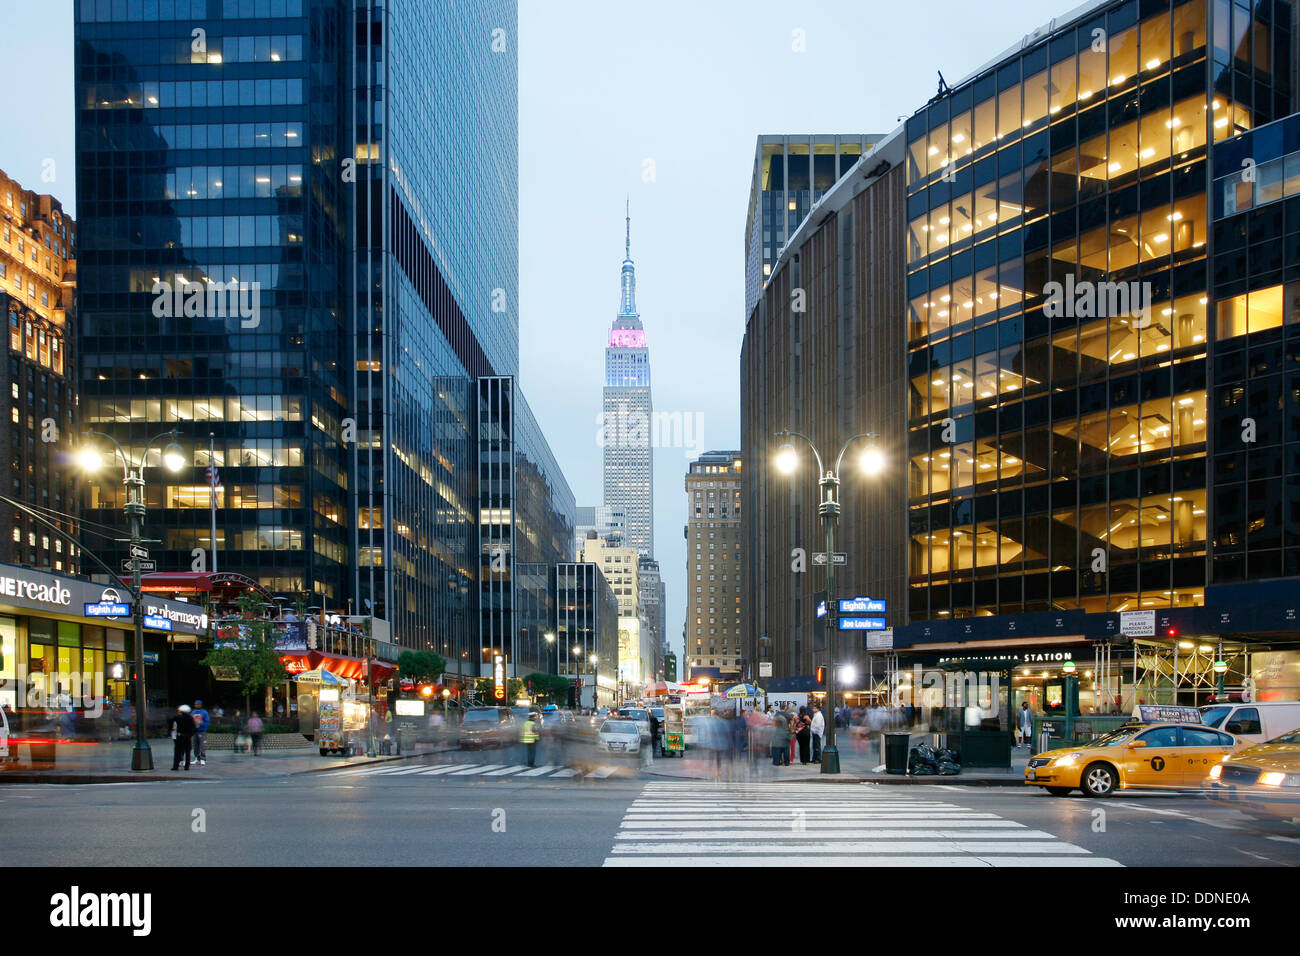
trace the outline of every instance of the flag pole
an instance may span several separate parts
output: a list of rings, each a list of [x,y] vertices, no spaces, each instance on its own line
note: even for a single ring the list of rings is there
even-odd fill
[[[218,570],[218,553],[216,523],[216,504],[217,472],[214,453],[214,435],[210,431],[209,465],[211,527],[212,555],[212,570],[215,574]]]

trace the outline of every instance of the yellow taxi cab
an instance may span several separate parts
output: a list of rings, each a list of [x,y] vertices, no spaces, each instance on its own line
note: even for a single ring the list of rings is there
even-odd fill
[[[1052,796],[1065,796],[1077,788],[1089,797],[1103,797],[1125,789],[1200,789],[1211,768],[1241,744],[1233,735],[1196,723],[1177,721],[1132,722],[1080,745],[1044,752],[1031,758],[1025,770],[1025,783],[1044,787]]]
[[[1300,819],[1300,728],[1263,743],[1245,748],[1225,757],[1209,771],[1207,796],[1214,801],[1240,810],[1250,816],[1261,819]]]

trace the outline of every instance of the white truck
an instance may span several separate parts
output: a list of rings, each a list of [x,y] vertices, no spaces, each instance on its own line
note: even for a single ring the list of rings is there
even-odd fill
[[[1201,706],[1202,720],[1206,725],[1232,734],[1250,745],[1262,743],[1300,727],[1300,702],[1278,702],[1221,703]]]

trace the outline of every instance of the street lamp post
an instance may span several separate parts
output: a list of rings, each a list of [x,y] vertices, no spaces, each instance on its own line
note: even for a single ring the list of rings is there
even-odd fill
[[[799,438],[810,447],[817,463],[821,495],[817,512],[826,525],[826,606],[825,621],[828,664],[826,673],[828,706],[831,712],[826,723],[826,744],[822,752],[821,774],[836,774],[840,772],[839,754],[835,742],[835,720],[837,617],[838,606],[835,595],[834,548],[835,527],[840,511],[838,495],[840,469],[845,454],[852,443],[860,438],[879,438],[876,433],[860,433],[847,440],[840,450],[832,469],[826,469],[815,445],[807,436],[786,429],[777,433],[778,437]],[[778,468],[785,473],[792,473],[797,466],[797,452],[788,441],[780,450],[777,459]],[[883,465],[883,458],[875,448],[868,448],[861,460],[862,469],[870,474],[877,473]]]
[[[162,453],[163,464],[171,473],[179,472],[185,463],[185,451],[176,443],[177,432],[170,431],[154,436],[146,445],[138,466],[132,463],[121,446],[111,435],[90,431],[87,435],[108,439],[123,462],[123,483],[126,493],[124,512],[129,521],[133,585],[133,617],[136,663],[136,741],[132,754],[132,771],[149,771],[154,769],[151,750],[146,738],[146,687],[144,671],[143,624],[143,607],[141,597],[141,559],[143,522],[146,514],[143,471],[154,443],[160,439],[170,439]],[[102,456],[92,444],[87,444],[80,456],[82,467],[89,472],[93,472],[103,465]]]
[[[556,676],[558,672],[558,657],[552,658],[555,651],[556,635],[552,632],[547,632],[544,636],[548,646],[548,676]],[[554,688],[553,685],[548,688],[548,701],[554,704]],[[554,658],[554,666],[551,665]]]

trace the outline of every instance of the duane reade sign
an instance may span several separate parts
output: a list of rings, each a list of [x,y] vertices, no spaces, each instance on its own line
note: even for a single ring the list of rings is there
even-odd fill
[[[1120,612],[1120,623],[1121,635],[1127,637],[1151,637],[1155,635],[1155,610],[1150,611],[1132,611]]]
[[[10,597],[40,605],[69,606],[72,602],[71,592],[63,582],[51,576],[39,574],[19,575],[0,573],[0,597]]]

